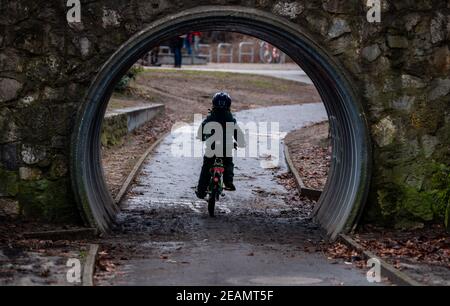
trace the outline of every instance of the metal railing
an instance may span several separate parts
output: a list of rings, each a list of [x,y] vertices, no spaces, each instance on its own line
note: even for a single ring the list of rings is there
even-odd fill
[[[206,57],[208,62],[211,62],[212,60],[212,49],[210,45],[208,44],[200,44],[198,45],[200,50],[205,50],[205,54],[203,51],[200,51],[197,55],[197,56],[202,57]]]
[[[286,54],[283,52],[281,52],[280,61],[279,63],[281,64],[285,64],[286,62]]]
[[[232,63],[233,61],[233,48],[232,44],[228,43],[219,43],[217,47],[217,63],[220,63],[223,56],[229,58],[229,62]],[[222,49],[225,48],[229,48],[229,52],[223,52]]]
[[[240,43],[239,44],[239,63],[242,63],[242,57],[245,56],[250,56],[250,63],[254,63],[255,52],[254,51],[254,43],[252,42],[242,42]],[[249,50],[251,51],[244,51],[245,46],[246,48],[251,47]]]
[[[256,59],[255,56],[255,44],[252,42],[240,42],[238,49],[238,59],[239,63],[242,63],[243,57],[247,56],[250,57],[250,63],[254,63]],[[226,57],[229,63],[233,63],[233,45],[229,43],[219,43],[217,46],[217,62],[220,63],[223,57]],[[209,44],[199,44],[199,53],[195,55],[197,56],[206,58],[208,62],[212,62],[213,58],[213,47]],[[272,47],[266,49],[264,44],[268,43],[263,42],[259,45],[260,59],[262,63],[272,63]],[[167,46],[160,46],[160,55],[172,55],[171,47]],[[278,50],[280,55],[279,60],[275,63],[284,64],[286,61],[286,54]],[[267,61],[265,61],[265,54],[271,58]],[[192,57],[195,56],[193,51]],[[227,49],[230,52],[226,52]]]

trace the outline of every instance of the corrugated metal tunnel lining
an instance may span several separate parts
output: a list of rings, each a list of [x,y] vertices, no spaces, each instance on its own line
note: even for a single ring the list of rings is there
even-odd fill
[[[276,16],[253,9],[238,7],[219,7],[215,6],[192,9],[160,20],[152,24],[122,45],[104,65],[92,83],[88,94],[78,115],[71,145],[71,171],[74,194],[87,223],[105,232],[109,229],[119,208],[114,203],[109,193],[103,174],[100,152],[100,139],[101,125],[108,102],[117,81],[135,62],[153,47],[169,37],[189,31],[205,31],[218,30],[238,32],[264,40],[276,46],[291,57],[311,78],[321,96],[329,117],[333,142],[333,153],[332,164],[325,189],[314,212],[315,218],[333,239],[340,232],[350,230],[356,223],[366,200],[371,172],[371,160],[370,141],[364,108],[353,87],[353,83],[343,68],[332,56],[297,25]]]

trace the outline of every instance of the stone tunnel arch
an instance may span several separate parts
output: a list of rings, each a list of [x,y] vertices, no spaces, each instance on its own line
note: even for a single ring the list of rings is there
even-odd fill
[[[100,135],[102,122],[105,111],[116,82],[136,61],[155,45],[171,36],[194,30],[202,31],[213,30],[235,31],[265,40],[278,47],[300,65],[312,80],[321,96],[329,117],[333,143],[332,164],[325,189],[314,212],[314,217],[333,239],[340,232],[351,230],[356,223],[366,201],[371,175],[371,147],[368,126],[364,108],[348,74],[335,58],[303,29],[299,26],[277,16],[254,9],[239,7],[219,7],[215,6],[191,9],[162,19],[153,23],[131,38],[116,51],[103,66],[93,81],[77,117],[76,126],[72,134],[71,147],[71,173],[74,194],[87,223],[105,232],[109,229],[119,208],[114,204],[105,182],[100,157]]]

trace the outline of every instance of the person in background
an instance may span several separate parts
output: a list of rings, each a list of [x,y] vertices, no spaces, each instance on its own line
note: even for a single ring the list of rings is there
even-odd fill
[[[162,66],[160,65],[158,57],[159,57],[160,47],[158,46],[154,48],[153,48],[150,53],[150,64],[153,66]]]
[[[193,34],[189,33],[184,37],[184,47],[187,51],[188,55],[192,55],[192,43],[191,45],[192,39],[192,35]]]
[[[182,62],[182,51],[185,35],[181,36],[175,36],[169,41],[169,45],[173,54],[174,54],[174,67],[177,68],[181,68]]]
[[[195,54],[199,54],[200,50],[199,43],[200,45],[201,36],[201,32],[193,32],[192,35],[192,39],[194,47],[194,50]]]

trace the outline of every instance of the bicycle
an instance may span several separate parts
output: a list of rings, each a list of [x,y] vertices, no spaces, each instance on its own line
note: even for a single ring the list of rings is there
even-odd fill
[[[222,158],[216,158],[213,165],[210,170],[211,174],[210,184],[207,191],[208,197],[208,211],[210,216],[213,217],[215,216],[215,204],[223,193],[223,175],[225,170]]]
[[[278,48],[275,47],[266,42],[262,41],[261,43],[260,41],[260,59],[262,63],[269,63],[267,64],[274,63],[280,63],[281,61],[281,54]]]

